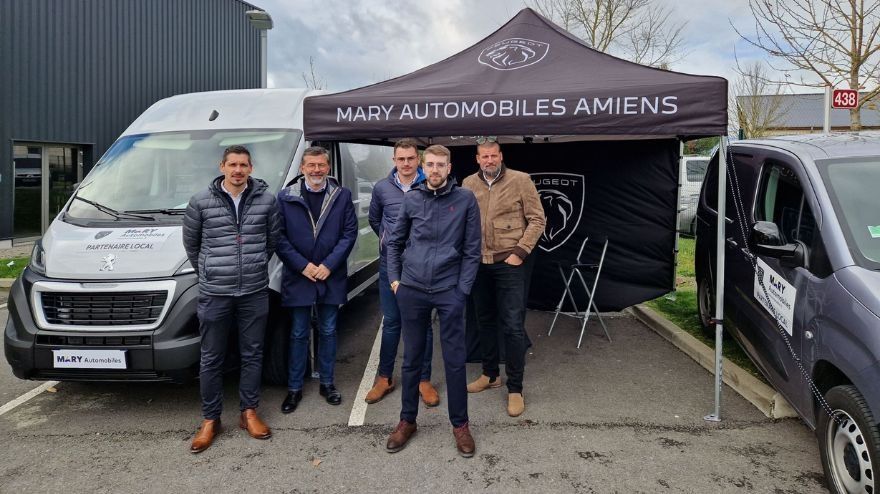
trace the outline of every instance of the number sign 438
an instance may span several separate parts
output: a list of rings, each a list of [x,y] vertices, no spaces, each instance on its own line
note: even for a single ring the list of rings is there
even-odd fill
[[[849,109],[856,108],[858,104],[858,90],[840,89],[834,89],[832,95],[832,108],[845,108]]]

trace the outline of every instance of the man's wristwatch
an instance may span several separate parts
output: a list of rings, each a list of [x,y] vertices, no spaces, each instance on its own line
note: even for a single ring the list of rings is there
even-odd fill
[[[401,281],[396,280],[390,283],[390,285],[391,289],[394,290],[399,286],[400,282]]]

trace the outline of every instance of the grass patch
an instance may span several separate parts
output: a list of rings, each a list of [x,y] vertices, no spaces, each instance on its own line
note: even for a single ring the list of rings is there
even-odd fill
[[[708,338],[700,325],[697,306],[694,260],[695,242],[694,238],[681,238],[679,245],[679,263],[677,270],[676,291],[646,303],[651,308],[692,336],[713,349],[715,344],[714,335]],[[724,359],[729,360],[766,383],[764,378],[735,340],[731,339],[725,339],[722,351]]]
[[[0,278],[15,278],[19,277],[21,273],[27,265],[29,261],[29,257],[18,257],[14,258],[10,258],[0,259]]]

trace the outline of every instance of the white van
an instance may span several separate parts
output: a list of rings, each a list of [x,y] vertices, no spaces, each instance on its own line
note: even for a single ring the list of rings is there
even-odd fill
[[[197,277],[184,252],[181,235],[183,213],[191,196],[220,174],[217,168],[224,149],[234,144],[248,147],[254,164],[253,176],[265,180],[275,194],[297,175],[303,150],[302,104],[308,90],[266,89],[210,92],[179,95],[156,102],[129,126],[84,179],[34,249],[29,266],[11,288],[8,302],[9,316],[4,336],[6,358],[16,376],[23,379],[177,381],[196,376],[199,364],[199,335],[196,315]],[[391,147],[329,142],[334,176],[346,187],[358,192],[387,174],[393,164]],[[275,258],[270,265],[271,311],[267,338],[264,377],[273,382],[286,382],[288,322],[279,304],[281,265]],[[361,228],[358,241],[349,259],[349,297],[358,294],[378,277],[378,243],[366,219],[370,194],[354,194]]]
[[[680,186],[679,193],[679,232],[690,235],[694,235],[696,231],[696,215],[698,199],[705,174],[710,160],[710,156],[682,156],[681,161],[679,182]]]

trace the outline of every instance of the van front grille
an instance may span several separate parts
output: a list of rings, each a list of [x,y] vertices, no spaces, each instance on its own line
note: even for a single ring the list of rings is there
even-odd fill
[[[146,291],[144,292],[102,292],[94,293],[78,292],[74,293],[54,292],[41,292],[43,311],[47,322],[51,324],[77,326],[113,326],[146,325],[155,323],[161,314],[168,297],[167,291]]]

